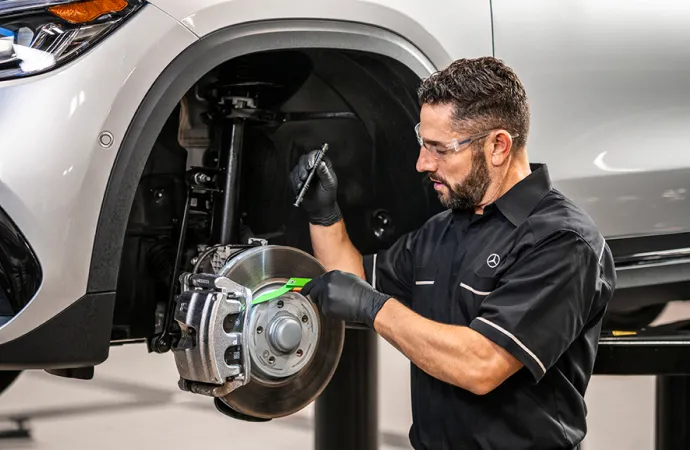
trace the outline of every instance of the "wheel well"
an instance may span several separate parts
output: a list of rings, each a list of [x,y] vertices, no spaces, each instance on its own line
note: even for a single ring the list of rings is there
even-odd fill
[[[295,48],[328,48],[370,52],[397,62],[420,77],[427,75],[435,68],[418,49],[397,35],[368,25],[330,21],[309,21],[283,20],[245,24],[218,31],[199,40],[184,51],[170,64],[153,85],[142,102],[126,133],[114,164],[103,201],[95,236],[87,288],[88,293],[114,291],[117,281],[118,265],[126,224],[136,189],[153,146],[166,121],[186,92],[206,74],[221,64],[242,55],[264,51]]]
[[[262,160],[261,145],[248,152],[244,162],[244,170],[267,185],[275,180],[284,180],[299,154],[326,140],[347,151],[333,152],[343,171],[343,202],[350,215],[360,217],[363,212],[368,219],[351,221],[353,239],[362,251],[372,251],[397,236],[418,226],[438,209],[413,169],[418,149],[412,128],[419,114],[415,92],[418,81],[431,67],[417,51],[397,36],[351,24],[320,24],[300,22],[288,27],[285,23],[255,24],[215,33],[191,46],[170,65],[149,91],[127,132],[110,177],[97,228],[87,292],[118,292],[115,319],[127,327],[134,321],[145,321],[147,331],[153,320],[154,304],[142,305],[132,292],[123,292],[122,264],[134,255],[123,253],[126,232],[139,212],[137,200],[151,165],[168,165],[168,172],[190,158],[175,132],[180,133],[181,99],[194,97],[194,89],[211,75],[221,77],[242,67],[261,67],[295,86],[270,101],[271,106],[287,111],[306,107],[313,111],[336,106],[354,113],[358,120],[289,124],[270,138],[291,149],[281,156]],[[280,229],[281,218],[291,222],[293,230],[302,230],[282,239],[290,245],[309,250],[307,228],[303,218],[295,219],[288,192],[274,184],[272,189],[264,189],[241,197],[242,206],[250,217],[260,217],[259,210],[274,211],[250,223],[254,234],[265,234]],[[385,214],[394,214],[395,230],[378,237],[371,233],[372,208],[385,204]],[[406,197],[395,194],[397,181],[390,174],[406,171],[403,183],[411,190]],[[289,65],[296,62],[310,66],[303,72]],[[358,151],[346,145],[355,141],[367,148]],[[257,142],[267,137],[259,133],[249,138]],[[173,207],[169,218],[176,220],[178,210]],[[412,214],[403,213],[411,204],[416,211]],[[380,176],[378,184],[371,182],[376,172]]]

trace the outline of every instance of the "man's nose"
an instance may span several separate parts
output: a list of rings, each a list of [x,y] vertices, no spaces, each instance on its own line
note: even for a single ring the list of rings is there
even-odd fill
[[[421,173],[430,172],[437,172],[437,163],[427,150],[422,146],[420,146],[419,156],[416,165],[416,170]]]

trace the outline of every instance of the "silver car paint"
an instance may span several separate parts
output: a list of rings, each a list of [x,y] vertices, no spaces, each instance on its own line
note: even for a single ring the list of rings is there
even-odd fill
[[[489,0],[432,0],[426,1],[408,0],[263,0],[259,2],[251,0],[150,0],[155,4],[179,20],[197,35],[203,36],[217,30],[234,24],[281,19],[319,19],[366,24],[390,31],[403,37],[412,43],[438,67],[444,67],[460,54],[464,57],[474,57],[492,54],[491,11]]]
[[[690,152],[685,139],[690,120],[690,2],[682,0],[519,0],[492,0],[493,7],[496,55],[514,68],[528,90],[532,112],[532,124],[528,147],[531,160],[547,162],[557,187],[588,211],[606,236],[632,236],[690,231]]]
[[[149,6],[82,58],[57,71],[23,80],[0,83],[0,203],[25,235],[35,251],[43,270],[44,278],[38,293],[23,310],[0,330],[0,343],[7,342],[28,332],[57,314],[85,293],[96,224],[109,174],[122,138],[137,108],[148,89],[167,64],[180,52],[196,40],[195,36],[170,17],[153,6]],[[98,135],[103,130],[110,131],[114,137],[113,147],[105,149],[98,144]]]

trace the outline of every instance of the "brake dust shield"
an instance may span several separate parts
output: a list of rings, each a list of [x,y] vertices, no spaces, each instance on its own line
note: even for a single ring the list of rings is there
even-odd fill
[[[338,364],[344,343],[345,329],[344,322],[323,316],[311,302],[297,292],[289,292],[275,299],[252,306],[249,322],[251,339],[248,346],[251,360],[251,377],[249,383],[237,389],[219,400],[239,413],[262,419],[272,419],[294,414],[312,402],[328,384]],[[245,250],[232,257],[218,273],[251,290],[254,298],[282,287],[293,277],[314,278],[324,273],[325,269],[317,260],[307,253],[291,247],[265,245]]]

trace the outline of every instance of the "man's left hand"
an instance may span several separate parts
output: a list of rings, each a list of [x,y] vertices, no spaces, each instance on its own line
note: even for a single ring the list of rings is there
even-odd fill
[[[375,290],[365,281],[356,275],[340,271],[332,271],[313,279],[302,288],[301,294],[310,297],[324,315],[340,319],[346,322],[352,322],[363,323],[373,329],[374,319],[383,305],[391,297]]]

